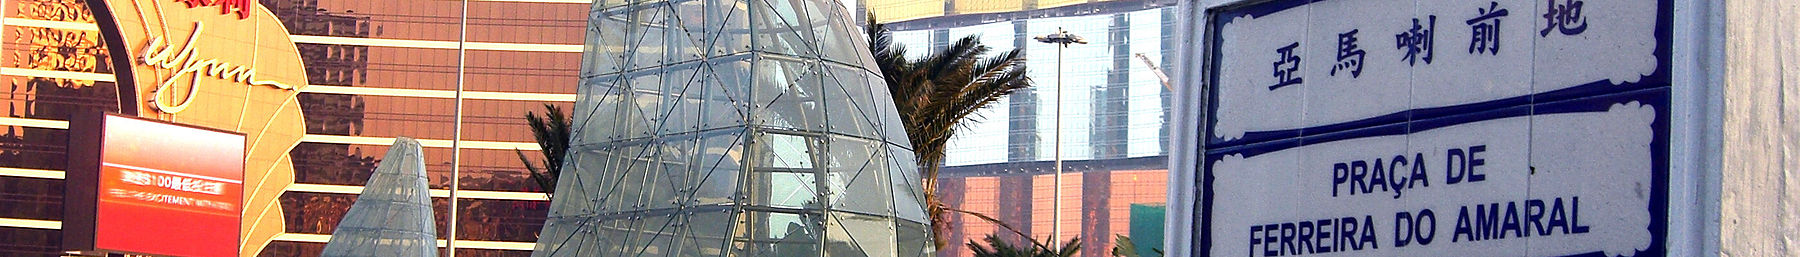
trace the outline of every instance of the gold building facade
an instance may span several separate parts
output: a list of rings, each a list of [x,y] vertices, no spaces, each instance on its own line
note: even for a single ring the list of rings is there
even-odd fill
[[[568,110],[574,101],[588,1],[550,0],[263,0],[259,2],[283,24],[303,63],[306,83],[294,98],[303,112],[304,133],[287,154],[293,170],[292,181],[278,197],[282,229],[259,253],[263,256],[316,256],[395,136],[414,137],[423,144],[434,198],[441,246],[453,245],[460,256],[527,256],[547,214],[548,202],[524,169],[517,150],[537,162],[542,156],[523,117],[529,112],[543,113],[547,104]],[[68,118],[75,110],[92,109],[121,112],[148,106],[133,86],[118,86],[114,61],[87,0],[19,0],[5,2],[0,39],[0,87],[6,88],[0,121],[0,207],[0,256],[31,256],[60,254],[60,232]],[[185,0],[140,0],[168,6],[184,6]],[[279,73],[262,66],[264,77]],[[251,50],[207,49],[219,53]]]

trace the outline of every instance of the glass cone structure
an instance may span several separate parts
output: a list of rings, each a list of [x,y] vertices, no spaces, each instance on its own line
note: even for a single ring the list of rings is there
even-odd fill
[[[380,161],[365,187],[332,234],[321,256],[437,256],[435,229],[421,146],[415,139],[401,137],[396,139],[384,158]]]
[[[574,110],[572,143],[535,256],[933,256],[917,166],[887,87],[867,51],[867,43],[847,12],[835,2],[812,0],[698,0],[624,1],[598,0],[591,9],[579,97]]]

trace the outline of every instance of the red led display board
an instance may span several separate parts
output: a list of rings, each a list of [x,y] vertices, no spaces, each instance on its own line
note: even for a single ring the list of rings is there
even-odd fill
[[[69,250],[177,256],[238,256],[243,195],[245,138],[243,134],[118,115],[91,112],[72,116],[70,127],[70,158],[65,197],[64,246]]]

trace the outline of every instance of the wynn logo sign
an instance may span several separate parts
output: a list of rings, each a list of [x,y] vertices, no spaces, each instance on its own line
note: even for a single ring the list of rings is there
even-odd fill
[[[158,84],[152,92],[151,105],[159,111],[173,114],[185,110],[198,94],[202,78],[209,77],[251,86],[263,86],[285,90],[297,90],[295,86],[271,80],[258,80],[256,68],[221,61],[217,59],[202,59],[196,47],[197,41],[204,30],[204,23],[195,22],[191,33],[185,43],[177,50],[176,45],[166,44],[163,36],[154,36],[139,56],[140,64],[160,69],[164,71],[173,71],[171,75]],[[163,93],[172,91],[182,77],[191,77],[185,95],[177,96]]]

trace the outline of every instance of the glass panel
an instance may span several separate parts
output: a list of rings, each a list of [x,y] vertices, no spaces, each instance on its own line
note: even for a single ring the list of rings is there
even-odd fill
[[[0,206],[7,206],[0,209],[0,217],[47,220],[61,220],[63,215],[62,195],[65,193],[62,180],[0,176]]]
[[[896,256],[919,257],[934,256],[931,252],[935,252],[935,244],[929,236],[930,230],[925,224],[901,219],[895,219],[897,234],[896,245],[899,254]],[[952,244],[956,244],[960,242],[949,242]]]
[[[550,206],[546,201],[536,201],[496,200],[478,199],[463,199],[458,202],[462,207],[458,217],[459,221],[458,239],[467,240],[528,242],[536,240],[538,234],[544,227],[546,212]]]
[[[872,118],[879,118],[873,123],[880,128],[880,133],[887,142],[911,150],[912,145],[898,114],[894,101],[885,80],[879,74],[865,73],[870,84],[868,88],[872,95],[871,100],[864,106],[871,106]],[[909,158],[904,160],[913,160]]]
[[[333,95],[309,93],[303,93],[299,98],[306,122],[307,133],[312,134],[387,137],[403,136],[424,139],[449,139],[453,137],[455,125],[454,111],[456,107],[454,99],[410,97],[356,95]],[[372,154],[380,155],[380,151]]]
[[[668,107],[663,105],[669,91],[660,71],[652,71],[644,75],[630,74],[629,87],[632,91],[627,92],[626,103],[622,119],[613,121],[628,124],[631,129],[615,135],[621,139],[648,137],[660,127],[663,115],[667,113]]]
[[[665,108],[659,110],[656,126],[659,134],[666,135],[695,131],[701,121],[708,104],[704,98],[707,88],[707,73],[703,72],[699,65],[684,65],[678,69],[669,69],[665,82],[667,87],[664,92],[663,97]]]
[[[626,29],[621,22],[611,17],[598,16],[591,19],[591,26],[587,27],[586,32],[587,36],[585,42],[581,78],[587,78],[600,75],[622,72],[623,66],[620,52],[625,49],[623,41]]]
[[[479,42],[529,43],[556,44],[577,44],[581,42],[582,33],[570,33],[572,29],[587,25],[587,10],[583,8],[570,8],[569,4],[559,3],[510,2],[483,1],[469,1],[469,14],[468,41]]]
[[[700,0],[708,2],[709,7],[706,11],[707,24],[713,24],[707,28],[707,36],[712,39],[712,44],[709,48],[712,55],[717,56],[739,53],[751,50],[750,16],[749,3],[761,1],[749,0]]]
[[[754,87],[753,98],[757,108],[753,113],[760,125],[783,128],[802,129],[818,131],[824,129],[824,117],[825,111],[819,102],[821,88],[820,84],[822,77],[813,66],[798,62],[775,59],[765,59],[756,66],[757,87]]]
[[[732,202],[732,197],[737,194],[738,181],[744,154],[744,148],[740,143],[744,141],[743,133],[735,131],[725,133],[710,135],[702,139],[700,149],[694,153],[694,163],[698,164],[697,170],[702,173],[693,187],[695,205],[726,204]]]
[[[581,53],[557,52],[503,51],[477,51],[467,51],[464,89],[469,91],[542,93],[570,94],[574,92],[580,77]],[[565,29],[564,34],[581,34],[571,29]],[[536,100],[526,103],[541,103]],[[454,90],[452,83],[450,90]]]
[[[298,10],[294,13],[278,12],[292,34],[299,35],[321,35],[336,36],[332,33],[354,28],[366,36],[374,38],[456,41],[459,37],[458,16],[443,14],[460,10],[462,6],[461,2],[443,1],[418,3],[393,1],[338,0],[323,0],[319,1],[308,1],[310,6],[295,6],[268,8],[272,10]],[[342,28],[349,24],[351,28]],[[326,29],[309,29],[323,27]]]
[[[527,122],[526,115],[529,114],[544,118],[548,111],[546,105],[555,106],[567,118],[573,107],[572,103],[562,102],[525,101],[507,100],[484,100],[464,99],[464,118],[462,132],[462,140],[509,142],[516,142],[536,144],[536,138]],[[510,165],[517,166],[518,161],[508,148],[506,155],[512,159]],[[572,92],[572,84],[560,86],[570,87]],[[499,163],[484,163],[488,165],[495,165]]]
[[[777,54],[800,57],[817,57],[811,30],[809,28],[810,21],[802,18],[804,10],[794,1],[749,1],[753,11],[751,15],[756,36],[754,44],[757,50]]]
[[[829,174],[842,179],[830,181],[833,206],[835,210],[842,210],[865,214],[892,216],[892,198],[887,190],[867,190],[885,188],[890,181],[887,174],[889,170],[888,157],[882,144],[861,139],[836,136],[831,138],[827,157]]]
[[[849,20],[854,19],[834,2],[822,1],[794,1],[805,6],[809,16],[810,30],[806,33],[812,33],[817,40],[813,42],[821,52],[821,57],[828,60],[860,65],[861,58],[856,50],[866,45],[860,44],[848,44],[855,41],[851,38],[863,36],[856,30],[852,30],[848,22],[831,22],[835,20]]]
[[[0,149],[0,163],[3,167],[55,170],[65,170],[68,163],[67,149],[69,140],[69,131],[64,129],[54,129],[14,126],[0,126],[0,142],[5,144],[4,149]],[[35,105],[37,106],[20,106],[20,108],[38,108],[38,110],[46,110],[62,107],[58,106]],[[11,100],[17,102],[33,102],[26,100]],[[15,113],[24,113],[24,110]]]
[[[638,69],[655,68],[667,64],[667,49],[671,47],[668,43],[666,25],[673,20],[673,14],[666,8],[659,8],[660,4],[641,6],[639,10],[634,13],[629,22],[635,24],[627,34],[624,44],[630,54],[624,55],[628,59],[625,61],[633,70]]]
[[[766,213],[754,212],[749,214],[757,218],[752,222],[756,223],[751,232],[755,239],[749,242],[750,246],[747,250],[754,256],[790,256],[797,257],[818,256],[817,243],[820,229],[816,219],[796,214],[782,213]]]
[[[748,84],[749,62],[734,61],[712,65],[708,69],[711,73],[703,77],[705,89],[698,94],[695,101],[700,101],[694,109],[698,109],[700,120],[697,129],[705,130],[731,126],[741,126],[746,124],[749,106],[747,90],[737,85]]]
[[[884,257],[895,256],[895,236],[894,223],[887,217],[864,215],[840,212],[831,212],[830,220],[832,229],[827,235],[827,256],[835,257],[850,256],[861,257],[865,256],[876,257]]]
[[[760,141],[767,147],[767,154],[763,155],[760,167],[799,169],[811,169],[813,165],[812,152],[812,142],[808,138],[795,135],[765,133]]]
[[[835,65],[825,65],[826,70],[831,72],[823,80],[824,87],[823,91],[825,106],[829,120],[829,132],[860,137],[879,138],[879,134],[875,132],[876,127],[872,118],[879,116],[872,114],[875,109],[869,108],[875,102],[865,88],[868,83],[862,72]]]
[[[360,186],[367,182],[375,167],[389,147],[381,145],[357,145],[302,142],[289,152],[295,169],[295,183],[342,185]],[[440,162],[426,162],[426,170],[430,180],[430,186],[435,189],[447,189],[449,185],[449,176],[451,167],[447,162],[450,158],[451,152],[449,148],[429,147],[423,149],[424,159],[429,160],[447,160]]]
[[[892,179],[890,183],[894,197],[894,205],[897,217],[908,220],[919,222],[926,222],[926,215],[923,203],[924,199],[918,167],[912,160],[916,160],[913,153],[908,150],[890,146],[889,151],[893,158],[890,162]]]
[[[815,174],[805,173],[767,172],[758,172],[756,176],[763,182],[758,184],[753,190],[757,190],[758,194],[763,194],[749,204],[761,206],[796,208],[807,208],[813,204],[817,191],[813,179]]]
[[[636,253],[627,255],[644,256],[667,256],[673,242],[671,234],[675,231],[671,227],[674,215],[655,215],[639,218],[627,223],[627,227],[623,229],[623,237],[616,237],[612,239],[622,241],[623,253]]]
[[[682,246],[681,256],[720,256],[726,249],[728,240],[727,236],[732,227],[731,213],[727,211],[705,211],[685,214],[682,223],[682,232],[678,237],[678,245]]]
[[[584,150],[572,149],[571,154],[566,158],[565,170],[559,179],[555,192],[559,192],[552,199],[551,217],[555,217],[567,215],[576,215],[593,211],[597,209],[599,188],[602,183],[600,177],[600,169],[602,162],[599,150]]]

